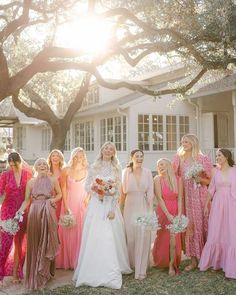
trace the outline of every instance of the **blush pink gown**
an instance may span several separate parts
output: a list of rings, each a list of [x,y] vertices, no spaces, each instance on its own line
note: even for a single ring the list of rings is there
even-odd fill
[[[76,225],[70,228],[65,228],[59,225],[59,232],[60,248],[59,253],[56,259],[56,267],[64,269],[75,269],[77,265],[80,250],[81,238],[84,220],[86,208],[84,202],[85,198],[87,197],[87,193],[84,188],[86,178],[79,181],[74,180],[73,178],[68,175],[67,178],[67,197],[68,205],[73,214],[76,218]],[[64,215],[64,207],[62,202],[61,214]]]
[[[231,168],[228,175],[228,179],[224,181],[221,171],[218,169],[213,177],[209,187],[209,191],[213,198],[212,204],[209,217],[209,224],[207,241],[203,250],[199,265],[200,270],[204,271],[211,267],[216,270],[219,269],[223,269],[226,277],[236,279],[236,188],[236,168]]]
[[[158,218],[161,228],[157,233],[152,252],[154,261],[154,265],[158,267],[168,267],[170,259],[170,233],[168,229],[166,229],[166,225],[170,224],[170,223],[165,214],[158,205],[156,210]],[[162,197],[165,203],[167,209],[170,214],[174,216],[178,215],[178,193],[173,192],[169,187],[162,176],[160,179],[161,185]],[[176,234],[176,249],[174,261],[174,267],[177,273],[181,260],[181,239],[180,234]]]

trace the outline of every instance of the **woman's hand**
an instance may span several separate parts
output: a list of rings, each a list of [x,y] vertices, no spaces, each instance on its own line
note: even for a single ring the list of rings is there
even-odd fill
[[[107,217],[109,220],[113,220],[115,217],[115,213],[113,211],[109,211],[107,215]]]
[[[209,209],[208,206],[205,206],[204,209],[204,216],[207,217],[208,217],[209,213]]]
[[[51,206],[55,208],[57,207],[55,198],[52,198],[50,201]]]
[[[174,218],[173,215],[169,214],[167,214],[167,219],[172,223]]]

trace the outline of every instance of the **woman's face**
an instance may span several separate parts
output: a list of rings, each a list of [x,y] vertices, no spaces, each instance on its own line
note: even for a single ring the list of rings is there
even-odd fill
[[[137,151],[133,156],[132,158],[132,162],[133,162],[135,166],[137,166],[141,167],[144,159],[144,156],[142,152],[141,151]]]
[[[83,163],[84,159],[84,155],[83,151],[78,151],[74,157],[73,160],[74,164],[79,164]]]
[[[158,174],[161,174],[162,175],[166,173],[167,171],[167,163],[164,161],[162,160],[158,162],[157,167]]]
[[[59,165],[61,160],[60,155],[59,156],[58,152],[53,152],[51,155],[50,159],[52,164],[55,165]]]
[[[187,137],[183,137],[181,141],[181,144],[183,148],[183,150],[187,152],[188,151],[192,151],[192,145],[190,141]]]
[[[39,175],[40,174],[46,174],[48,171],[48,165],[46,161],[44,160],[39,160],[36,165],[35,168]]]
[[[17,169],[20,165],[20,163],[19,162],[9,161],[9,166],[12,170]]]
[[[228,162],[226,157],[221,153],[223,152],[217,151],[216,156],[216,161],[220,166]]]
[[[107,144],[102,150],[102,158],[105,159],[109,160],[110,159],[113,157],[114,157],[115,153],[114,147],[111,144]]]

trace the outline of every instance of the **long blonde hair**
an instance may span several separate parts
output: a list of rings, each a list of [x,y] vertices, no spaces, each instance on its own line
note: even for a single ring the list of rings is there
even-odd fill
[[[160,176],[160,174],[158,170],[158,164],[162,161],[166,163],[167,169],[167,176],[170,184],[171,190],[177,193],[178,191],[178,186],[176,177],[172,164],[170,160],[166,158],[160,158],[157,162],[157,171]]]
[[[59,150],[57,149],[53,149],[49,154],[47,160],[47,161],[49,168],[50,171],[53,175],[54,170],[53,172],[52,160],[51,162],[51,157],[53,153],[57,153],[59,156],[60,160],[59,164],[59,168],[61,169],[65,166],[65,162],[63,153]]]
[[[98,169],[102,167],[103,156],[102,153],[103,149],[108,145],[111,145],[113,147],[114,153],[114,154],[111,159],[111,163],[113,168],[116,173],[120,173],[119,172],[121,168],[119,161],[117,157],[117,152],[116,147],[113,142],[108,141],[104,143],[100,149],[100,150],[96,159],[93,165],[94,170],[95,169]]]
[[[187,134],[182,137],[181,141],[185,139],[186,137],[189,140],[192,146],[192,157],[194,161],[196,161],[199,155],[203,153],[201,152],[200,148],[199,141],[196,135],[192,134]],[[183,158],[186,152],[184,150],[182,144],[177,151],[177,154],[182,158]]]
[[[85,151],[82,147],[78,147],[74,148],[71,152],[70,159],[68,163],[68,166],[72,168],[73,167],[74,159],[78,152],[82,152],[83,156],[82,167],[86,169],[88,167],[88,163]]]

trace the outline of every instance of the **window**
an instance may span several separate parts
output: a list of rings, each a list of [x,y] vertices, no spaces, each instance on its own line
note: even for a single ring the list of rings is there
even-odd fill
[[[87,151],[93,151],[94,149],[94,129],[93,122],[78,122],[76,123],[75,124],[75,146],[78,147],[78,146],[81,147]]]
[[[100,103],[99,102],[99,88],[96,86],[91,86],[86,96],[83,100],[82,107],[87,107],[92,105]]]
[[[65,143],[64,148],[65,151],[70,151],[71,149],[71,140],[70,131],[69,129],[66,135]]]
[[[127,139],[126,141],[127,134],[126,117],[124,116],[115,116],[117,117],[112,117],[100,120],[100,135],[101,145],[105,143],[106,141],[110,141],[114,143],[116,145],[116,149],[119,151],[126,151],[127,147]]]
[[[23,150],[25,150],[26,136],[26,128],[21,126],[22,127],[16,127],[15,132],[15,142],[16,148],[18,151]]]
[[[187,116],[158,115],[158,114],[138,114],[138,147],[145,151],[171,151],[176,150],[181,138],[184,134],[189,133],[189,117]]]
[[[50,146],[52,135],[51,128],[47,127],[49,128],[46,128],[42,129],[42,143],[41,141],[42,147],[41,145],[42,151],[48,151],[50,150]]]

